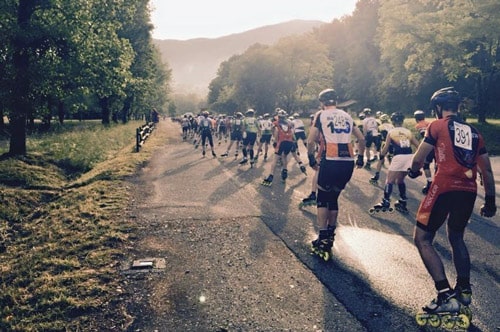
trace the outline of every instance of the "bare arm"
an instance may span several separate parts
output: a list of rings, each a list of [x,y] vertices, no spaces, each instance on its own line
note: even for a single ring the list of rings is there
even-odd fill
[[[486,153],[479,156],[477,162],[478,168],[482,175],[483,179],[483,184],[485,192],[485,196],[495,196],[495,182],[491,164],[489,157],[487,153]]]
[[[354,126],[353,129],[353,133],[357,139],[358,141],[358,146],[359,152],[358,150],[358,155],[364,155],[365,147],[365,139],[363,134],[360,129],[356,126]]]
[[[411,168],[411,170],[416,172],[417,171],[423,166],[426,156],[434,149],[434,146],[430,144],[423,141],[419,146],[416,152],[413,157]]]

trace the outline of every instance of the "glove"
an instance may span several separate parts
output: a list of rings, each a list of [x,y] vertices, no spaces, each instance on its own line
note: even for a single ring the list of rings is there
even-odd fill
[[[416,171],[414,171],[410,168],[408,168],[407,173],[410,178],[414,179],[420,176],[421,174],[422,176],[422,171],[418,170]]]
[[[496,209],[495,200],[495,196],[486,196],[485,199],[485,204],[481,206],[480,211],[481,216],[488,217],[493,217],[496,213],[497,207]]]
[[[357,157],[357,159],[355,163],[358,168],[359,168],[363,167],[364,163],[363,158],[363,156],[358,154]]]
[[[308,154],[309,166],[314,169],[317,164],[317,162],[315,158],[314,154]]]

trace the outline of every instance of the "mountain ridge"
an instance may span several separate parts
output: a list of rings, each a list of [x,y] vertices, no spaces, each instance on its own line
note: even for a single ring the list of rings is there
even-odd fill
[[[216,77],[217,71],[222,62],[228,60],[231,56],[243,53],[249,47],[257,43],[265,45],[272,45],[282,38],[293,35],[300,35],[311,31],[327,22],[315,20],[294,20],[286,22],[264,26],[242,32],[216,38],[195,38],[186,40],[166,39],[152,39],[160,52],[162,61],[167,64],[172,71],[173,81],[172,87],[176,93],[192,93],[205,95],[208,91],[208,86],[211,80]]]

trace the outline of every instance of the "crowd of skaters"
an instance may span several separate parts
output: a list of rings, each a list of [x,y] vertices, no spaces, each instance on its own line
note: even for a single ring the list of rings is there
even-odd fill
[[[426,184],[422,191],[424,196],[416,214],[414,240],[421,258],[434,283],[438,296],[422,308],[426,313],[452,312],[470,304],[472,293],[470,283],[470,260],[464,240],[464,233],[473,209],[477,193],[476,174],[481,173],[485,196],[485,203],[480,210],[481,216],[490,217],[496,215],[495,186],[489,157],[481,134],[457,115],[461,99],[459,93],[452,88],[444,88],[435,92],[431,98],[431,108],[438,119],[427,122],[424,111],[414,111],[414,132],[403,126],[405,115],[398,111],[390,115],[380,112],[373,113],[369,107],[362,110],[356,122],[350,114],[336,107],[338,97],[334,89],[325,89],[319,95],[320,109],[310,116],[309,133],[298,113],[290,115],[284,110],[278,107],[274,113],[257,116],[254,109],[248,109],[245,113],[237,112],[231,116],[211,114],[205,109],[197,117],[185,115],[181,121],[182,132],[184,140],[193,139],[194,147],[202,146],[202,155],[205,156],[205,148],[209,146],[215,158],[213,136],[225,151],[219,156],[226,157],[233,155],[237,160],[241,149],[242,157],[240,163],[253,165],[262,154],[265,161],[274,154],[268,176],[260,183],[268,187],[273,183],[275,167],[279,164],[281,168],[281,178],[284,182],[288,176],[288,162],[291,155],[305,175],[306,168],[299,156],[299,141],[307,150],[308,165],[314,170],[310,193],[302,202],[313,202],[317,209],[318,236],[312,243],[312,251],[326,260],[330,260],[339,210],[338,200],[341,193],[352,178],[354,167],[371,169],[371,163],[377,161],[375,173],[369,182],[376,183],[379,179],[382,166],[386,165],[387,171],[382,201],[373,208],[388,208],[394,185],[398,187],[399,197],[398,203],[407,213],[405,176],[416,178],[425,172]],[[456,285],[452,288],[446,276],[442,262],[432,244],[437,230],[446,222],[457,275]],[[433,161],[435,165],[433,175],[429,166]],[[435,149],[439,154],[440,158],[435,159]]]

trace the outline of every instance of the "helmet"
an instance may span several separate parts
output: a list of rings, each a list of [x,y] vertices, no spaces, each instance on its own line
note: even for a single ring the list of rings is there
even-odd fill
[[[405,117],[403,113],[399,112],[393,112],[391,116],[391,120],[393,123],[402,124],[404,121]]]
[[[363,111],[364,114],[367,115],[372,113],[372,110],[369,108],[364,108]]]
[[[282,108],[277,107],[276,109],[275,107],[275,114],[278,114],[281,109]]]
[[[203,111],[202,114],[202,116],[207,117],[209,116],[209,112],[207,111]]]
[[[285,110],[281,109],[278,112],[278,117],[283,118],[285,118],[287,116],[287,112]]]
[[[270,114],[269,113],[265,113],[264,115],[263,113],[263,118],[265,119],[270,117]]]
[[[254,109],[251,109],[251,108],[247,110],[246,113],[247,115],[251,115],[255,114],[255,113]]]
[[[381,111],[377,111],[376,114],[376,118],[380,118],[380,117],[383,113]]]
[[[382,114],[380,117],[381,122],[385,123],[389,121],[390,119],[388,114]]]
[[[311,119],[315,117],[315,114],[310,114],[310,117]]]
[[[291,115],[295,118],[298,118],[300,115],[296,112]]]
[[[461,101],[461,98],[458,92],[452,87],[447,87],[436,91],[431,97],[430,101],[431,105],[431,109],[435,111],[438,117],[438,118],[442,118],[442,110],[450,110],[454,112],[458,112],[458,107]],[[440,107],[440,109],[437,108],[438,104]]]
[[[336,91],[333,89],[326,89],[322,91],[319,94],[318,98],[320,102],[327,106],[333,105],[337,105],[336,104],[338,97]]]
[[[363,120],[364,118],[365,120],[366,115],[365,117],[365,113],[362,112],[358,114],[359,119]]]
[[[241,112],[237,112],[235,113],[236,117],[243,117],[243,114]]]
[[[420,121],[424,120],[425,119],[425,115],[424,111],[420,110],[416,110],[414,113],[414,117],[417,122]]]

